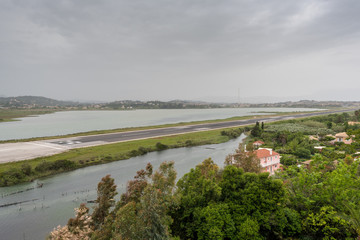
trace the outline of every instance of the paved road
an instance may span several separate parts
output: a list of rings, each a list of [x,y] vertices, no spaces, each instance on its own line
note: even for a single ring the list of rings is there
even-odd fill
[[[256,118],[244,120],[200,124],[185,126],[172,127],[156,129],[115,133],[87,136],[67,138],[52,140],[37,141],[21,143],[14,143],[0,144],[0,163],[5,162],[18,161],[42,156],[46,156],[55,154],[70,150],[71,149],[108,144],[112,143],[150,138],[188,133],[233,127],[239,127],[254,124],[258,121],[261,122],[270,122],[298,118],[323,115],[334,113],[347,112],[354,111],[354,109],[343,110],[297,114],[284,116]]]

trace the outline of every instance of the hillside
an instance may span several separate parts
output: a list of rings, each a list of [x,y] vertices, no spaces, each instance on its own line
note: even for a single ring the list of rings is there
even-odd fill
[[[32,108],[53,107],[62,107],[73,106],[77,106],[80,104],[79,103],[68,101],[61,101],[49,98],[38,96],[19,96],[17,97],[0,97],[0,107],[7,108]]]

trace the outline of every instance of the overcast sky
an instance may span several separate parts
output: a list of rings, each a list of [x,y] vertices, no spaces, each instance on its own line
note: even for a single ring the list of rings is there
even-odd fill
[[[125,99],[152,100],[171,100],[176,99],[220,101],[243,101],[261,100],[265,101],[309,99],[320,100],[360,100],[360,0],[301,1],[295,0],[156,0],[81,0],[0,0],[0,95],[10,96],[27,95],[45,96],[62,100],[99,100],[108,101]]]

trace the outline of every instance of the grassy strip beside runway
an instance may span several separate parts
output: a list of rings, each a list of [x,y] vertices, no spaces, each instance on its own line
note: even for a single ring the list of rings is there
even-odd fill
[[[234,117],[223,119],[207,120],[201,121],[183,122],[171,124],[167,124],[151,126],[124,128],[105,130],[101,130],[77,133],[58,136],[43,137],[39,137],[27,139],[10,140],[0,141],[0,145],[2,143],[24,142],[33,141],[48,140],[72,137],[87,136],[100,134],[117,133],[131,131],[135,131],[155,129],[171,127],[176,127],[193,125],[211,123],[225,122],[229,121],[244,120],[261,118],[268,117],[282,116],[291,115],[295,115],[305,113],[311,113],[309,112],[279,112],[266,115],[255,115],[248,116]]]
[[[232,138],[239,136],[244,131],[240,128],[225,129],[191,133],[165,137],[160,137],[149,139],[110,144],[93,147],[74,149],[67,152],[47,157],[43,157],[30,160],[0,164],[0,186],[7,186],[30,181],[39,178],[77,169],[88,166],[107,163],[109,162],[127,159],[137,156],[146,154],[147,152],[158,151],[173,148],[196,146],[201,145],[222,143],[227,141]]]

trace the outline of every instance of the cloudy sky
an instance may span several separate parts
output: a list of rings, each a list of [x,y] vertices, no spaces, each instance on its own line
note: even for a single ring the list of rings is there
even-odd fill
[[[191,100],[226,101],[258,101],[313,99],[318,100],[360,100],[360,0],[329,0],[325,1],[291,0],[180,0],[103,0],[0,0],[0,96],[34,95],[50,97],[63,100],[99,100],[108,101],[125,99],[158,100],[186,99]]]

